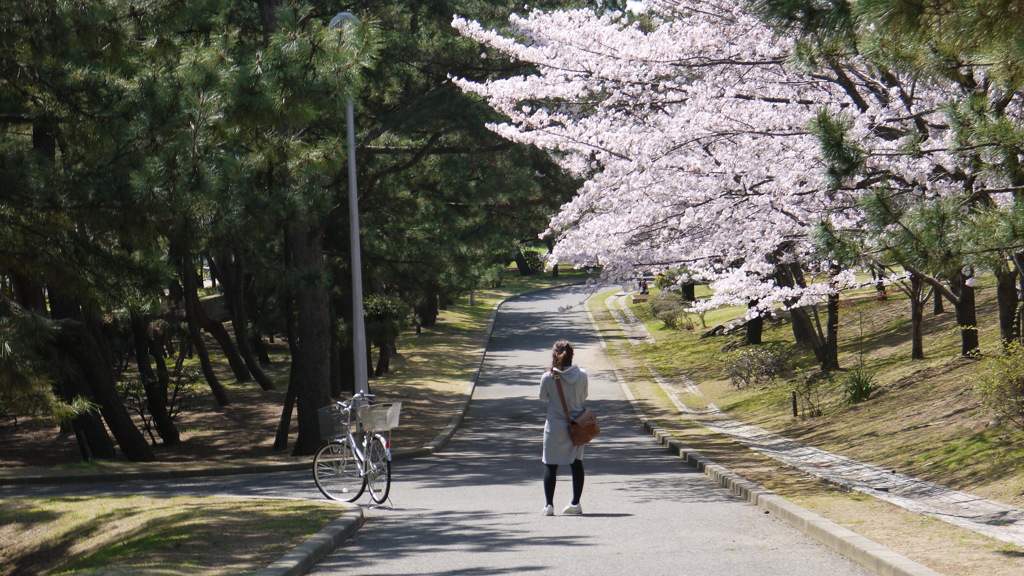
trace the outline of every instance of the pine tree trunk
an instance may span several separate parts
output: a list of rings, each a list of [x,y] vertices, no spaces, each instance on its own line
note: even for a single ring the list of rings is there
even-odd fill
[[[961,334],[961,356],[971,356],[978,353],[979,345],[974,287],[967,284],[969,277],[958,274],[954,280],[959,287],[959,296],[956,308],[957,323]]]
[[[681,287],[681,295],[683,299],[689,302],[696,302],[695,291],[695,283],[691,282],[686,282]]]
[[[1011,270],[998,270],[996,274],[997,284],[997,301],[1001,340],[1004,348],[1013,342],[1017,341],[1020,337],[1019,327],[1017,321],[1017,312],[1019,304],[1016,282],[1017,274]]]
[[[528,276],[533,274],[536,272],[530,266],[521,250],[517,250],[515,257],[515,262],[520,276]]]
[[[226,391],[223,386],[219,381],[214,370],[207,350],[200,331],[195,321],[195,317],[191,312],[187,316],[187,325],[190,341],[200,359],[200,365],[205,379],[219,406],[226,406],[230,404]],[[191,304],[187,307],[191,308]]]
[[[351,343],[347,346],[340,342],[336,341],[332,344],[338,361],[338,380],[339,386],[338,393],[332,395],[338,398],[354,394],[356,390],[354,362],[354,358]]]
[[[390,365],[391,349],[390,341],[385,340],[378,343],[378,349],[379,353],[377,366],[374,372],[377,377],[380,377],[389,372]]]
[[[147,323],[141,315],[133,310],[130,320],[132,329],[136,360],[147,398],[147,407],[157,431],[165,445],[177,445],[180,441],[180,435],[168,412],[166,392],[161,390],[161,386],[150,362],[149,355],[149,340],[147,332]]]
[[[189,311],[193,318],[196,325],[210,334],[218,344],[229,364],[236,380],[240,382],[249,382],[252,377],[235,344],[221,322],[211,319],[203,308],[198,293],[197,275],[191,265],[192,259],[188,254],[183,258],[182,273],[183,277],[189,277],[189,281],[184,283],[184,293]]]
[[[115,446],[106,429],[99,414],[90,412],[78,416],[72,420],[71,425],[77,441],[83,462],[90,462],[95,459],[106,460],[113,460],[117,457]],[[94,402],[94,396],[83,376],[77,373],[62,376],[59,385],[59,395],[65,402],[70,402],[79,396]]]
[[[417,307],[415,311],[420,320],[419,325],[426,327],[435,326],[438,313],[438,305],[437,300],[438,298],[436,294],[430,294],[425,299],[423,303]]]
[[[330,341],[329,293],[322,277],[324,272],[323,238],[322,231],[311,229],[307,222],[298,221],[289,224],[287,232],[292,255],[292,261],[298,281],[296,292],[298,339],[297,356],[293,357],[292,377],[295,381],[298,424],[298,434],[292,455],[312,455],[319,447],[321,442],[319,428],[318,409],[330,403]]]
[[[215,260],[221,276],[223,291],[231,318],[232,327],[237,345],[238,352],[248,371],[264,391],[275,390],[274,383],[266,374],[258,362],[249,337],[247,308],[245,304],[244,291],[244,269],[240,256],[234,259],[234,265],[230,265],[231,259],[227,257]]]
[[[275,439],[274,449],[282,451],[287,449],[292,416],[295,408],[296,394],[296,383],[298,379],[296,362],[292,361],[289,368],[289,377],[284,404],[282,410]],[[298,357],[298,339],[296,321],[291,298],[287,298],[285,306],[286,324],[286,335],[291,359]],[[290,256],[285,257],[290,263]]]
[[[116,449],[99,414],[89,413],[75,418],[72,423],[84,462],[96,459],[112,460],[116,458]],[[54,319],[69,318],[80,322],[83,317],[80,307],[75,299],[65,295],[59,286],[51,285],[46,288],[49,295],[49,316]],[[63,399],[69,402],[80,396],[96,404],[96,397],[85,375],[80,371],[68,371],[60,377],[60,393]],[[68,351],[55,347],[52,352],[47,352],[48,357],[52,353],[56,365],[68,364],[73,362]]]
[[[55,345],[73,358],[87,380],[106,423],[125,457],[130,461],[136,462],[151,461],[155,459],[153,452],[142,433],[138,430],[117,394],[113,372],[103,360],[104,356],[96,342],[83,323],[75,320],[65,319],[57,322]]]

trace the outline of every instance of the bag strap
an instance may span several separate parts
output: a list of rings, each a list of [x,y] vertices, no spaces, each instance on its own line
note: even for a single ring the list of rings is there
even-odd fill
[[[567,421],[571,422],[568,411],[563,389],[561,383],[559,375],[552,370],[552,375],[556,383],[564,413]]]

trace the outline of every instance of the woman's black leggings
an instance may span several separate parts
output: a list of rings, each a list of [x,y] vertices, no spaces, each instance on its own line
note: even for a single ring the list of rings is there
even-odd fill
[[[576,458],[570,465],[572,476],[573,493],[572,504],[579,504],[583,489],[585,476],[583,462],[582,460]],[[553,505],[553,503],[558,465],[551,464],[547,464],[544,475],[544,488],[546,499],[548,505]]]

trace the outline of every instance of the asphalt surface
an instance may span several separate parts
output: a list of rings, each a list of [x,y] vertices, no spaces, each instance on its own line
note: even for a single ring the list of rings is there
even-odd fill
[[[352,538],[317,564],[310,574],[404,575],[584,574],[761,575],[860,575],[872,573],[818,543],[762,509],[745,501],[673,457],[644,430],[604,356],[598,337],[580,301],[583,296],[570,288],[543,292],[505,302],[498,315],[470,408],[461,429],[439,455],[396,463],[389,507],[364,509],[365,523]],[[556,495],[556,517],[543,517],[542,465],[540,459],[544,406],[536,398],[539,376],[550,362],[550,345],[562,336],[576,343],[576,361],[590,374],[590,405],[600,414],[602,435],[586,449],[587,477],[581,517],[559,515],[570,496],[569,470],[561,470]]]
[[[367,496],[347,515],[259,574],[266,576],[309,574],[375,575],[492,574],[804,575],[935,574],[928,570],[738,478],[692,452],[638,415],[604,354],[601,340],[581,303],[586,296],[574,287],[534,293],[505,302],[497,314],[469,408],[454,437],[445,434],[426,449],[398,451],[401,456],[424,455],[394,461],[391,499],[382,507],[370,507]],[[590,404],[600,415],[603,433],[587,450],[583,517],[559,515],[571,492],[568,470],[560,470],[555,517],[544,517],[540,459],[544,407],[536,398],[538,378],[550,361],[550,346],[560,337],[576,343],[576,360],[590,375]],[[271,467],[249,474],[168,478],[157,473],[93,483],[66,484],[38,481],[0,486],[0,495],[141,494],[230,495],[322,499],[307,470],[276,471]]]

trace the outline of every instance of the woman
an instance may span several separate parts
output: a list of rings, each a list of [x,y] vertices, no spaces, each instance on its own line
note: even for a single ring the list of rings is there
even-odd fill
[[[552,368],[541,377],[539,399],[547,404],[546,419],[544,432],[542,461],[546,467],[543,480],[546,499],[546,504],[542,511],[543,516],[552,516],[554,512],[553,502],[558,465],[569,464],[572,474],[573,497],[571,501],[563,510],[563,514],[583,514],[580,502],[584,483],[584,446],[574,446],[568,432],[568,423],[557,384],[560,380],[570,418],[575,417],[583,411],[588,394],[588,378],[586,372],[573,364],[573,345],[565,340],[558,340],[552,348]]]

